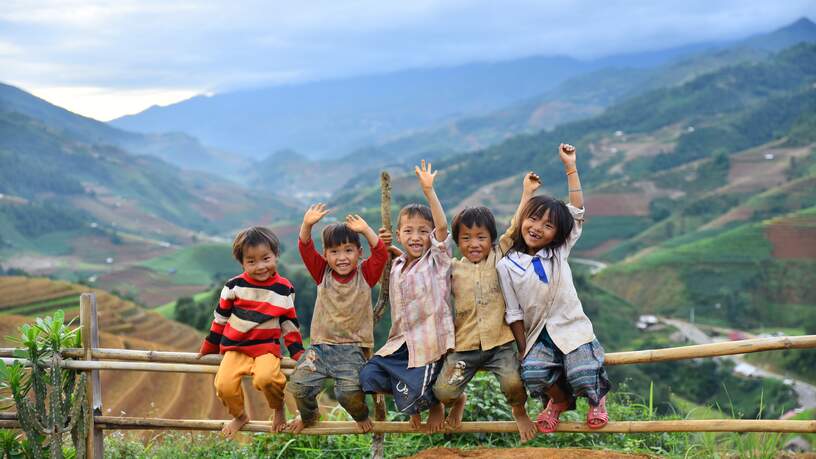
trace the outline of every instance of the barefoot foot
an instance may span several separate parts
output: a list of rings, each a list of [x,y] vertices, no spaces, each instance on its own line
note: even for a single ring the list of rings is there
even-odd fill
[[[371,419],[370,418],[366,418],[365,420],[360,421],[356,421],[357,427],[359,431],[363,433],[367,433],[371,431],[373,428],[373,423]]]
[[[415,414],[410,416],[409,424],[410,426],[413,430],[419,430],[421,426],[421,418],[420,414]]]
[[[274,433],[278,433],[284,430],[285,427],[287,427],[285,416],[285,411],[283,407],[273,410],[273,415],[269,417],[272,424],[270,427],[270,432]]]
[[[240,416],[234,418],[229,422],[224,424],[221,433],[225,438],[230,439],[234,438],[235,435],[249,420],[248,416],[245,413]]]
[[[520,437],[521,443],[524,443],[533,439],[534,439],[537,433],[537,428],[528,415],[524,403],[516,406],[511,406],[511,411],[516,422]]]
[[[456,399],[452,406],[448,415],[445,422],[450,428],[455,430],[461,427],[464,410],[467,398],[464,392],[460,397]]]
[[[437,403],[431,407],[429,411],[429,415],[427,421],[427,431],[430,433],[437,433],[443,431],[444,417],[444,405],[441,403]]]

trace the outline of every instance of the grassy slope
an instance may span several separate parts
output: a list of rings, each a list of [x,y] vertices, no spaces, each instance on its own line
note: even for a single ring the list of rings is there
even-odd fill
[[[758,223],[745,224],[711,237],[705,237],[680,245],[659,247],[654,250],[610,267],[595,279],[603,286],[631,301],[645,311],[685,316],[692,306],[698,316],[748,327],[763,325],[795,326],[803,313],[812,308],[816,300],[808,290],[816,264],[813,259],[779,260],[772,257],[773,247],[764,234],[770,225],[800,221],[811,221],[816,212],[816,206],[785,217]],[[807,300],[793,302],[792,297]]]
[[[231,246],[224,244],[202,244],[194,246],[183,248],[169,255],[156,258],[143,262],[142,265],[155,271],[166,272],[176,271],[172,276],[173,282],[179,284],[191,284],[208,285],[222,278],[230,277],[240,273],[241,269],[232,257]]]

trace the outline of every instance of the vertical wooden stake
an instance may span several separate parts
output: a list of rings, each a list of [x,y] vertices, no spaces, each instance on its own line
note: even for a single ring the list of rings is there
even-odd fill
[[[391,266],[391,256],[389,255],[380,282],[380,289],[377,301],[374,310],[374,323],[376,324],[382,318],[386,306],[389,300],[389,291],[390,287],[389,283]],[[391,213],[391,190],[390,175],[384,170],[381,175],[381,212],[382,226],[392,232]],[[374,434],[372,444],[372,451],[371,455],[372,459],[382,459],[384,456],[384,434]],[[375,421],[385,421],[386,415],[386,411],[384,395],[380,394],[374,395],[375,405]]]
[[[98,370],[89,370],[86,388],[86,401],[91,404],[90,415],[87,420],[86,454],[88,459],[104,458],[104,434],[102,429],[95,427],[94,416],[102,414],[102,405],[100,375]],[[92,350],[99,347],[99,341],[96,299],[94,293],[82,293],[80,299],[80,322],[82,342],[85,360],[92,360]]]

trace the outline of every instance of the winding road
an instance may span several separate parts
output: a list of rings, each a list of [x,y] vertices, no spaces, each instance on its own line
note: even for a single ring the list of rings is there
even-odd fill
[[[789,379],[793,381],[792,389],[796,392],[800,407],[807,409],[811,409],[816,408],[816,386],[809,383],[758,367],[749,363],[740,355],[722,357],[747,366],[753,369],[756,374],[762,377],[780,380]],[[682,320],[665,318],[661,317],[659,320],[666,324],[674,327],[690,341],[696,344],[705,344],[714,342],[714,340],[694,324]]]

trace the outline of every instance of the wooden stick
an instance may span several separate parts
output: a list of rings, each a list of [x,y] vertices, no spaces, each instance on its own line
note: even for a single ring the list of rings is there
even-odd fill
[[[779,432],[816,433],[816,421],[752,420],[715,419],[711,420],[622,421],[611,422],[603,428],[595,430],[591,429],[583,422],[563,422],[559,424],[558,432],[567,433],[632,433],[655,432]],[[123,418],[112,416],[97,416],[95,421],[110,430],[120,429],[124,430],[129,429],[143,430],[147,428],[154,429],[202,430],[220,430],[228,420],[183,420],[148,418]],[[517,426],[514,421],[495,421],[493,422],[463,422],[461,428],[455,431],[448,429],[444,433],[518,433]],[[315,426],[304,429],[302,433],[311,435],[354,434],[359,433],[354,422],[346,421],[333,421],[329,422],[318,422]],[[409,422],[384,422],[374,421],[373,433],[424,433],[411,428]],[[251,421],[241,430],[253,432],[269,432],[271,422]]]
[[[178,364],[155,362],[104,361],[65,360],[61,362],[62,368],[81,370],[98,370],[131,371],[170,372],[215,374],[218,370],[218,366],[208,365]],[[2,357],[1,360],[8,364],[19,362],[26,366],[30,366],[30,362],[24,359]],[[287,375],[292,373],[293,369],[282,369],[283,373]]]
[[[390,287],[389,283],[392,260],[390,252],[380,280],[380,289],[377,301],[374,307],[374,324],[377,324],[382,317],[389,300],[389,295]],[[391,187],[390,176],[386,170],[381,173],[381,214],[382,226],[390,232],[392,231],[391,212]]]
[[[377,301],[374,307],[373,314],[374,326],[382,319],[386,307],[389,303],[390,285],[390,274],[392,263],[392,259],[389,252],[387,259],[386,264],[380,279],[380,289]],[[382,226],[390,232],[392,231],[391,212],[391,187],[390,176],[386,170],[381,173],[381,216]],[[384,456],[384,433],[375,433],[372,440],[371,459],[382,459]],[[374,401],[375,406],[374,415],[375,422],[380,422],[385,421],[387,411],[383,394],[374,394]]]
[[[583,422],[563,422],[559,424],[558,432],[567,433],[633,433],[656,432],[773,432],[816,433],[816,421],[713,419],[715,420],[669,420],[647,421],[613,421],[603,428],[597,430],[589,429]],[[95,423],[106,430],[143,430],[164,429],[187,430],[220,430],[227,420],[202,420],[101,416],[95,416]],[[517,433],[516,423],[511,421],[462,422],[462,428],[455,430],[447,429],[444,433]],[[349,421],[318,422],[315,426],[303,430],[304,434],[324,435],[331,434],[357,434],[356,423]],[[373,431],[381,433],[424,433],[412,429],[407,422],[375,422]],[[242,430],[254,432],[268,432],[272,423],[263,421],[252,421]],[[1,412],[0,417],[0,425],[14,427],[18,427],[15,412]]]
[[[816,335],[763,338],[661,349],[607,353],[605,365],[637,364],[742,354],[785,349],[805,349],[816,348]],[[106,360],[106,362],[96,361],[89,363],[70,361],[63,362],[67,368],[82,369],[130,370],[159,371],[186,371],[184,366],[170,366],[177,369],[164,369],[162,365],[191,363],[192,372],[215,373],[216,367],[221,360],[221,356],[205,356],[200,360],[195,359],[195,353],[135,350],[112,349],[93,349],[92,355],[95,359]],[[0,348],[0,358],[9,363],[16,361],[27,363],[24,359],[13,358],[14,348]],[[62,355],[71,358],[83,358],[82,349],[67,349]],[[294,361],[286,357],[281,364],[284,369],[294,368]],[[138,363],[153,363],[148,366],[139,366]],[[203,371],[202,367],[212,367]],[[125,366],[128,362],[134,366]]]
[[[94,415],[102,413],[101,381],[99,371],[92,368],[88,373],[86,389],[86,403],[90,403],[89,415],[86,421],[86,457],[90,459],[104,457],[104,437],[102,429],[94,424]],[[92,351],[99,346],[96,298],[94,293],[82,293],[80,297],[80,321],[82,345],[84,363],[92,363]],[[69,368],[68,363],[77,363],[71,360],[63,363],[63,368]]]
[[[816,348],[816,334],[799,336],[763,338],[687,346],[672,348],[612,353],[606,354],[605,365],[616,365],[649,363],[708,357],[713,357],[785,349],[803,349]]]
[[[187,364],[206,365],[219,366],[224,356],[217,354],[204,355],[200,359],[196,359],[196,353],[186,352],[177,352],[146,350],[130,350],[110,348],[101,348],[99,349],[94,349],[92,353],[93,358],[97,360],[109,360],[132,361],[157,362]],[[62,353],[63,357],[68,358],[81,358],[78,349],[65,349]],[[288,357],[284,357],[281,362],[281,368],[294,368],[296,362]],[[0,356],[6,356],[5,351],[9,349],[9,356],[11,355],[9,348],[0,349]]]

